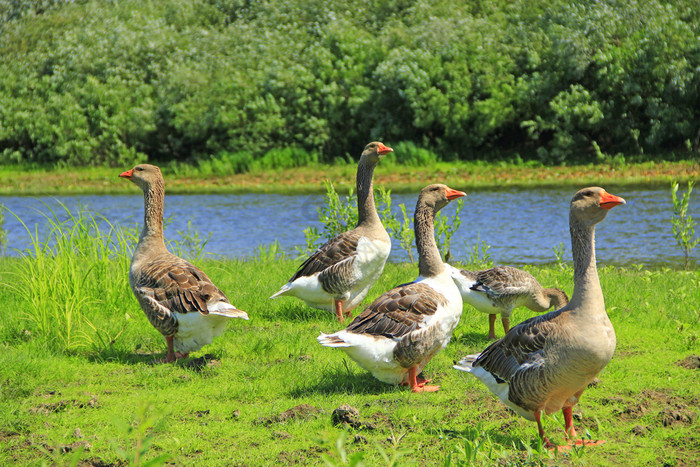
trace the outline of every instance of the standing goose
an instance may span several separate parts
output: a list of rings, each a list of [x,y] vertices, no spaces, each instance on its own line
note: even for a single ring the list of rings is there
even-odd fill
[[[417,203],[414,219],[416,245],[419,257],[419,277],[413,282],[396,287],[380,296],[345,329],[330,335],[321,333],[317,340],[324,346],[341,348],[363,368],[370,372],[378,379],[386,383],[410,385],[413,392],[437,391],[439,386],[426,386],[427,381],[417,377],[428,362],[447,345],[462,313],[462,301],[458,290],[441,260],[434,236],[434,215],[450,201],[466,194],[440,184],[432,184],[422,190]]]
[[[573,441],[577,438],[572,419],[572,409],[587,386],[612,358],[616,344],[615,332],[606,312],[596,266],[594,239],[595,224],[603,220],[609,209],[626,202],[622,198],[608,193],[600,187],[589,187],[579,191],[573,196],[570,207],[570,227],[574,265],[574,291],[570,302],[563,308],[529,319],[511,329],[504,338],[490,345],[479,355],[465,357],[454,368],[469,372],[478,378],[507,405],[526,419],[537,422],[539,435],[549,449],[555,447],[544,434],[540,418],[542,411],[548,414],[561,409],[564,416],[566,437]],[[579,439],[575,444],[596,444],[592,442],[582,443]]]
[[[391,249],[390,237],[383,226],[376,210],[373,193],[373,175],[375,167],[381,158],[394,150],[379,142],[371,142],[365,148],[359,161],[356,180],[358,203],[358,224],[355,229],[340,234],[323,245],[304,262],[286,284],[270,297],[272,299],[286,295],[298,297],[312,307],[335,312],[340,323],[362,301],[381,274]]]
[[[160,169],[155,165],[141,164],[119,175],[133,182],[144,191],[144,226],[129,269],[129,281],[133,292],[150,323],[165,336],[168,351],[164,362],[172,362],[179,358],[186,358],[190,352],[198,350],[223,332],[228,318],[248,318],[246,312],[236,309],[222,292],[211,281],[203,271],[184,260],[170,253],[166,248],[163,236],[164,183]]]
[[[565,292],[557,288],[543,288],[537,280],[528,272],[509,266],[498,266],[485,270],[477,271],[461,270],[450,265],[446,265],[459,289],[464,301],[481,312],[489,314],[489,339],[496,340],[495,325],[496,315],[500,314],[505,334],[510,330],[510,316],[515,308],[524,306],[533,311],[541,313],[554,306],[555,311],[568,303],[568,298]]]

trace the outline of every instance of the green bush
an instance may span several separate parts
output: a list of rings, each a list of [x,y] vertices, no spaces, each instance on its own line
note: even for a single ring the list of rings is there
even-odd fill
[[[251,2],[235,0],[156,1],[32,0],[28,2],[0,1],[0,162],[34,162],[53,165],[88,164],[129,165],[147,158],[162,164],[198,163],[213,173],[329,162],[353,156],[371,139],[405,143],[405,160],[412,164],[431,163],[435,154],[444,159],[477,159],[515,149],[524,159],[563,163],[595,160],[596,153],[630,155],[672,151],[696,156],[700,145],[697,110],[700,106],[700,14],[693,0],[605,0],[590,3],[559,0],[531,0],[472,2],[394,2],[291,0]]]

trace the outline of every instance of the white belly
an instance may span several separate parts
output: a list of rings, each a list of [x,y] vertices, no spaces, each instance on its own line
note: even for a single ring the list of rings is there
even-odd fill
[[[228,318],[211,314],[209,315],[204,315],[200,313],[189,313],[185,314],[178,314],[178,331],[174,336],[174,344],[175,350],[184,353],[197,351],[204,346],[209,344],[224,331]]]

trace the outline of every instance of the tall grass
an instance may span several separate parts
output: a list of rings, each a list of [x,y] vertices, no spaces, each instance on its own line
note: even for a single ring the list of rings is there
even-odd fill
[[[46,204],[47,212],[43,213],[48,229],[43,236],[35,225],[32,231],[15,213],[11,212],[25,228],[31,239],[30,246],[23,254],[16,271],[8,276],[9,282],[4,284],[17,294],[24,305],[22,316],[30,333],[36,333],[51,349],[68,352],[91,346],[103,347],[109,345],[119,335],[120,330],[113,321],[97,323],[100,315],[96,310],[117,309],[117,304],[128,290],[128,278],[126,274],[133,246],[137,238],[135,229],[116,228],[102,215],[88,212],[81,206],[73,213],[61,203],[61,210],[55,211]]]

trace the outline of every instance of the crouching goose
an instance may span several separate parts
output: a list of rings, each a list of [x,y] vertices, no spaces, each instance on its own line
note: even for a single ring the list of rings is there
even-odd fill
[[[574,265],[574,291],[570,302],[563,308],[527,320],[511,329],[504,338],[490,345],[479,355],[467,357],[455,365],[456,369],[467,371],[478,378],[507,405],[528,420],[537,422],[539,435],[549,449],[555,447],[544,434],[540,418],[542,411],[548,414],[561,409],[564,416],[566,437],[573,441],[577,438],[572,419],[572,408],[588,385],[612,358],[616,344],[615,332],[606,312],[603,296],[596,268],[594,238],[595,225],[604,219],[609,209],[625,203],[624,199],[608,193],[600,187],[589,187],[579,191],[573,196],[570,207],[570,227]],[[597,444],[578,440],[575,444]]]
[[[154,327],[165,336],[167,344],[167,354],[163,362],[172,362],[179,358],[186,358],[190,352],[198,350],[223,332],[228,318],[249,318],[245,311],[236,309],[222,292],[212,282],[203,271],[184,260],[170,253],[166,248],[163,236],[164,183],[160,169],[155,165],[141,164],[119,175],[133,182],[144,191],[144,225],[129,269],[129,280],[131,288],[147,318]]]
[[[391,249],[391,241],[376,211],[373,193],[373,172],[380,159],[393,150],[380,142],[372,142],[366,146],[359,161],[356,180],[358,203],[358,224],[355,229],[340,234],[323,245],[304,262],[286,284],[270,297],[272,299],[287,295],[298,297],[311,307],[335,312],[340,323],[362,301],[381,274]]]
[[[462,313],[462,301],[457,287],[442,263],[434,236],[434,215],[450,201],[466,194],[440,184],[434,184],[423,189],[419,197],[414,218],[416,245],[419,257],[419,277],[413,282],[399,286],[383,294],[351,322],[346,329],[330,335],[321,333],[317,340],[324,346],[341,348],[363,368],[372,373],[377,379],[390,384],[405,384],[410,386],[413,392],[437,391],[439,386],[426,386],[427,381],[417,377],[428,362],[447,345]]]
[[[528,272],[509,266],[498,266],[486,270],[476,271],[462,270],[446,264],[462,296],[463,301],[481,312],[489,314],[489,328],[488,339],[496,340],[495,325],[496,315],[500,314],[505,334],[510,330],[510,316],[515,308],[524,306],[535,312],[543,312],[554,306],[555,311],[568,303],[568,297],[565,292],[557,288],[543,288],[537,280]]]

